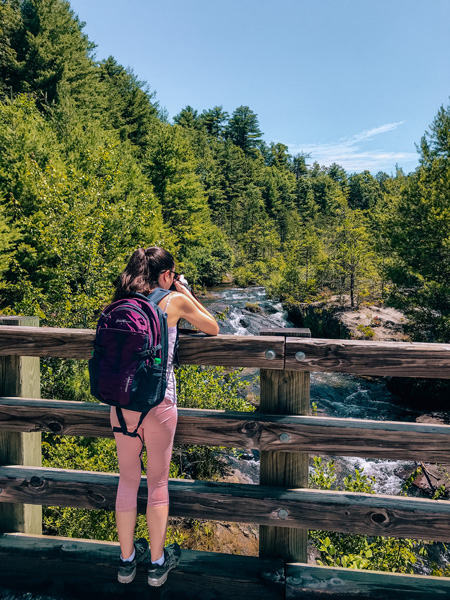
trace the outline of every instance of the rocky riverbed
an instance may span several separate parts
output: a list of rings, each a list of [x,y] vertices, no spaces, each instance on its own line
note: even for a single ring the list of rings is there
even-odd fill
[[[257,334],[261,328],[269,326],[300,327],[310,327],[313,337],[402,342],[409,341],[404,329],[408,319],[399,311],[389,307],[367,304],[355,308],[351,307],[348,298],[334,297],[325,302],[305,304],[284,313],[282,306],[267,299],[264,288],[251,288],[243,290],[227,288],[209,296],[210,310],[225,315],[220,329],[225,333],[233,333],[241,335]],[[318,414],[341,417],[396,421],[448,423],[448,414],[441,410],[430,409],[429,394],[426,402],[409,403],[407,393],[401,398],[390,391],[389,380],[377,377],[357,377],[341,374],[313,373],[311,379],[311,399],[315,404]],[[412,461],[374,460],[347,457],[336,460],[338,479],[342,479],[356,468],[369,476],[376,476],[376,493],[399,494],[406,479],[420,464]],[[447,491],[450,486],[445,467],[424,464],[422,473],[414,482],[415,495],[429,497],[442,485]],[[228,460],[231,470],[228,481],[257,483],[259,463],[257,456],[248,455],[240,458],[232,457]],[[406,380],[397,382],[396,391],[406,384]],[[258,396],[259,390],[253,390],[254,396]]]
[[[342,296],[333,296],[325,301],[299,304],[289,309],[287,317],[296,327],[306,327],[310,329],[313,337],[318,337],[340,339],[363,339],[381,341],[408,341],[404,330],[407,320],[404,314],[394,308],[366,303],[357,307],[351,307],[349,298]]]

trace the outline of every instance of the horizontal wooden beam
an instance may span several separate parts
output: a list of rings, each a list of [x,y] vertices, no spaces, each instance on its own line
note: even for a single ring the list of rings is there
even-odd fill
[[[271,336],[278,335],[285,337],[311,337],[311,330],[308,328],[292,328],[274,327],[269,328],[263,328],[259,330],[259,335],[267,336]]]
[[[179,598],[185,600],[233,600],[241,598],[248,600],[282,600],[284,596],[284,577],[277,581],[260,577],[263,572],[284,574],[284,565],[280,559],[269,559],[186,550],[182,550],[180,565],[171,572],[163,589],[151,590],[147,583],[147,564],[139,565],[136,577],[132,584],[126,585],[117,583],[117,570],[120,551],[117,543],[44,536],[28,536],[13,534],[0,535],[0,587],[48,595],[60,598],[107,599],[107,600],[137,598]]]
[[[276,369],[300,370],[326,372],[338,372],[371,375],[415,377],[450,378],[450,344],[390,342],[380,342],[360,340],[335,340],[280,336],[245,336],[223,335],[211,337],[201,333],[180,335],[180,359],[183,364],[221,365],[229,367],[242,366]],[[17,327],[0,325],[0,355],[49,356],[67,358],[90,359],[94,335],[94,330],[51,328]],[[272,350],[270,358],[266,356],[267,350]],[[299,353],[305,356],[298,359]]]
[[[90,359],[95,332],[87,329],[55,328],[43,327],[38,328],[30,327],[13,328],[12,326],[0,326],[0,355],[48,356],[64,358]]]
[[[355,340],[334,340],[324,339],[286,338],[286,359],[285,368],[289,370],[301,370],[321,372],[336,372],[369,375],[415,377],[423,377],[445,379],[450,378],[450,344],[386,342]]]
[[[389,422],[309,416],[285,416],[180,408],[175,442],[181,444],[195,444],[290,452],[304,452],[333,455],[416,460],[421,461],[450,463],[450,426],[430,424]],[[113,437],[109,420],[109,407],[98,403],[0,397],[0,431],[41,432],[91,437]]]
[[[450,426],[430,424],[389,422],[322,417],[267,415],[259,413],[244,413],[180,408],[175,442],[181,444],[197,444],[290,452],[303,452],[333,455],[415,460],[450,463]],[[98,403],[0,397],[0,431],[43,432],[90,437],[113,437],[109,420],[109,407]]]
[[[450,595],[450,579],[442,577],[433,577],[350,569],[323,567],[297,563],[286,565],[286,600],[320,600],[325,597],[331,600],[350,600],[354,598],[370,598],[370,600],[389,600],[393,598],[417,600],[448,599]]]
[[[450,594],[450,579],[442,578],[316,566],[296,563],[284,565],[282,560],[183,550],[179,567],[172,571],[164,588],[164,597],[178,597],[187,600],[210,600],[214,588],[214,600],[226,600],[244,598],[248,600],[275,600],[285,598],[289,600],[318,600],[325,597],[335,600],[348,600],[354,598],[369,598],[373,600],[390,600],[394,597],[417,599],[449,598]],[[44,536],[28,536],[21,534],[0,534],[0,559],[2,563],[0,574],[0,586],[17,591],[30,592],[60,597],[69,597],[121,599],[129,598],[130,592],[137,596],[149,594],[145,564],[139,567],[132,588],[116,582],[119,547],[117,543]],[[27,566],[24,578],[24,562]]]
[[[181,480],[171,480],[169,486],[171,502],[170,513],[175,516],[313,529],[320,529],[339,532],[433,540],[446,542],[450,541],[450,503],[445,501],[420,499],[393,496],[301,489],[293,490],[264,486]],[[6,466],[0,468],[0,502],[21,502],[31,504],[70,506],[80,508],[113,510],[118,482],[118,475],[33,467]],[[147,500],[146,481],[143,477],[138,496],[138,510],[145,512]]]
[[[218,365],[232,367],[263,367],[269,369],[284,369],[284,360],[285,338],[281,336],[274,337],[221,335],[217,336],[209,336],[200,333],[180,334],[180,360],[181,364]],[[0,355],[48,356],[64,358],[87,359],[91,357],[92,348],[95,332],[92,330],[61,328],[0,326]],[[268,359],[265,355],[268,349],[273,352]]]

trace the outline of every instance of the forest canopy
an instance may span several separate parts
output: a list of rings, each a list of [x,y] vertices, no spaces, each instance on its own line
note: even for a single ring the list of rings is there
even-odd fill
[[[418,146],[420,166],[412,173],[347,173],[340,165],[322,166],[304,154],[290,155],[286,144],[265,142],[258,117],[248,106],[239,106],[230,114],[220,105],[209,108],[185,107],[170,123],[149,85],[111,57],[96,61],[95,46],[83,32],[83,25],[65,0],[0,0],[0,307],[3,313],[38,315],[46,325],[91,327],[101,306],[111,297],[113,283],[132,251],[138,246],[163,245],[173,252],[180,267],[196,285],[211,286],[231,274],[238,285],[263,285],[288,306],[338,295],[347,298],[353,307],[365,301],[388,303],[402,309],[411,320],[413,340],[448,341],[450,334],[450,106],[441,106]]]

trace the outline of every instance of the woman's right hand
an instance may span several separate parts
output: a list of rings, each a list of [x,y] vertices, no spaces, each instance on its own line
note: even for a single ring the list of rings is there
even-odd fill
[[[174,283],[176,290],[177,291],[186,295],[189,297],[192,297],[192,295],[186,286],[178,280],[174,280]]]

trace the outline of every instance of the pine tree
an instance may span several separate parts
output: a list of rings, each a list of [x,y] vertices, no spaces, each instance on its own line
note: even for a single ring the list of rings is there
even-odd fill
[[[0,93],[10,95],[12,91],[16,91],[20,84],[20,76],[23,66],[21,63],[21,49],[24,43],[24,31],[20,6],[20,0],[2,0],[0,3]]]
[[[7,217],[7,213],[5,208],[0,202],[0,292],[5,283],[2,280],[2,276],[9,266],[14,252],[14,248],[20,238],[20,234],[17,228],[11,225],[11,219]]]
[[[12,225],[21,229],[21,239],[5,273],[3,301],[17,311],[27,314],[39,314],[47,324],[65,326],[90,326],[98,308],[110,298],[113,282],[131,251],[140,245],[155,242],[168,234],[163,226],[160,207],[135,161],[128,144],[121,144],[114,132],[105,132],[94,125],[84,131],[84,136],[77,136],[77,144],[69,139],[70,153],[57,139],[50,120],[44,118],[30,98],[19,95],[14,101],[0,105],[0,196],[5,199],[4,210]],[[4,224],[11,230],[7,220]]]
[[[154,94],[150,92],[146,83],[138,80],[131,69],[126,69],[117,63],[118,62],[111,56],[99,64],[99,79],[106,84],[107,91],[105,108],[107,119],[111,125],[119,134],[122,140],[128,139],[142,151],[145,150],[146,142],[157,113],[157,105],[154,101]]]
[[[241,148],[246,154],[252,153],[258,147],[262,137],[262,133],[259,127],[258,118],[256,114],[247,106],[239,106],[233,113],[229,121],[224,134],[237,146]]]
[[[339,288],[340,293],[349,295],[351,307],[354,307],[359,296],[368,294],[370,290],[374,289],[378,279],[376,267],[376,259],[373,249],[367,221],[362,210],[352,210],[344,206],[339,209],[338,221],[329,236],[329,253],[333,268],[340,283]]]
[[[174,117],[174,123],[182,127],[187,128],[198,129],[202,127],[202,121],[199,116],[197,110],[192,107],[188,105],[180,111],[181,112]]]
[[[352,174],[348,179],[348,188],[349,192],[348,197],[348,203],[351,208],[363,210],[372,210],[381,199],[382,194],[380,186],[377,180],[373,177],[369,171],[366,170],[358,174]]]
[[[210,136],[218,140],[218,139],[222,138],[225,128],[225,124],[229,118],[229,114],[223,110],[223,106],[216,106],[211,109],[203,111],[200,117],[202,123],[205,128]]]
[[[1,77],[3,88],[14,93],[31,93],[35,95],[41,108],[51,106],[63,98],[70,99],[73,105],[92,117],[101,117],[104,113],[104,106],[102,100],[105,90],[99,81],[93,57],[94,45],[82,31],[84,25],[75,15],[66,0],[3,0],[0,14],[6,17],[6,38],[2,42],[3,51],[0,59]]]
[[[394,284],[392,299],[396,306],[406,311],[413,327],[413,338],[419,341],[448,342],[450,335],[450,149],[450,106],[440,108],[428,132],[422,137],[420,149],[420,168],[406,179],[398,201],[394,206],[387,224],[387,233],[396,261],[388,268],[388,273]]]
[[[210,223],[210,216],[205,194],[196,172],[196,163],[189,139],[185,134],[182,127],[165,124],[158,124],[150,136],[148,153],[145,158],[147,171],[161,205],[165,222],[170,226],[180,246],[180,252],[182,256],[186,254],[188,245],[197,243],[203,236],[205,227]]]
[[[295,204],[296,181],[294,176],[287,168],[287,163],[280,162],[264,169],[264,186],[262,192],[268,214],[272,217],[275,223],[282,242],[285,240],[287,231],[289,215],[294,208]]]

